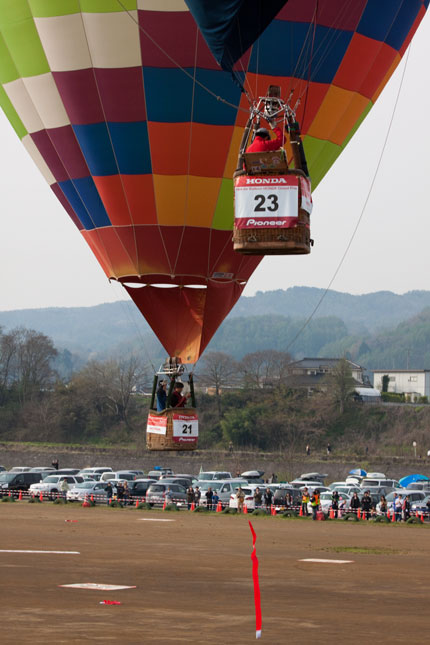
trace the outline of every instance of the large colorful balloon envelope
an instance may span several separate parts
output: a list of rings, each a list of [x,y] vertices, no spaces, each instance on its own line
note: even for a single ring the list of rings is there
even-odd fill
[[[279,85],[292,106],[296,105],[313,185],[318,184],[362,122],[399,62],[428,7],[429,0],[251,0],[189,1],[177,0],[0,0],[0,104],[21,140],[110,279],[122,283],[169,353],[189,363],[196,361],[239,296],[261,258],[236,255],[232,247],[233,205],[232,177],[250,99],[265,94],[269,84]]]

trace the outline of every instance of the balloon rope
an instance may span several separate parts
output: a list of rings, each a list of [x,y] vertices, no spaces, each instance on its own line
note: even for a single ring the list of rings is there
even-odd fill
[[[349,251],[357,232],[373,190],[380,168],[394,119],[404,80],[410,53],[411,45],[409,45],[405,59],[405,63],[393,110],[380,155],[369,190],[360,214],[349,241],[344,252],[330,281],[312,312],[292,340],[287,346],[285,351],[288,351],[311,321],[325,298],[339,272]]]

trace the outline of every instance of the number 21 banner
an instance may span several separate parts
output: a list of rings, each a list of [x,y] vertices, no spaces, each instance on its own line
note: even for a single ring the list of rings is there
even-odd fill
[[[244,176],[238,177],[235,181],[235,225],[237,229],[258,228],[290,228],[296,226],[299,212],[299,190],[298,177],[293,175],[275,176]]]
[[[179,414],[173,414],[173,441],[180,443],[196,443],[198,438],[198,419],[197,415],[184,415],[177,413]]]

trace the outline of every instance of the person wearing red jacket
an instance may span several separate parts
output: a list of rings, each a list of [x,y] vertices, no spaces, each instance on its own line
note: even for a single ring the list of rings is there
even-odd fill
[[[278,127],[274,127],[273,131],[276,135],[276,139],[271,139],[269,131],[265,128],[259,128],[256,132],[254,140],[251,144],[247,149],[246,152],[259,152],[274,151],[279,149],[283,147],[284,141],[284,136],[282,130]]]

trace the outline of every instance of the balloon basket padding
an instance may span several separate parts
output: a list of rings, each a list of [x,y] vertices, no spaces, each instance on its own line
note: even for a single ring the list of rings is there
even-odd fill
[[[233,240],[234,250],[243,254],[252,255],[290,255],[309,254],[311,249],[310,231],[309,224],[309,214],[300,208],[298,219],[298,225],[293,228],[242,229],[234,229],[233,236]]]
[[[146,449],[153,451],[162,451],[166,450],[175,451],[188,451],[197,449],[197,441],[194,443],[185,443],[185,444],[174,441],[173,434],[173,414],[179,414],[187,416],[196,416],[196,408],[172,408],[162,412],[158,412],[151,410],[151,416],[167,417],[167,421],[166,434],[164,435],[146,432]]]
[[[258,152],[254,152],[244,153],[243,158],[244,158],[245,174],[254,176],[257,175],[273,175],[288,174],[288,164],[284,148],[276,151]]]

